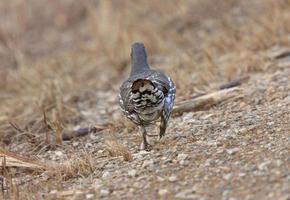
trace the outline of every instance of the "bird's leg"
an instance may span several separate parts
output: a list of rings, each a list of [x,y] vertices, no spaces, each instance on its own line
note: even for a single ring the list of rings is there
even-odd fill
[[[140,148],[142,150],[150,151],[152,148],[152,146],[148,143],[147,138],[147,134],[146,130],[144,126],[141,126],[142,138],[142,142]]]
[[[159,135],[159,139],[160,139],[165,135],[167,124],[167,122],[163,115],[161,115],[160,130]]]

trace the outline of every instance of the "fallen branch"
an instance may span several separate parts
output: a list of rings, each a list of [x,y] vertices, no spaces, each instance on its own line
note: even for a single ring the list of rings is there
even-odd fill
[[[0,149],[0,167],[21,167],[35,169],[44,169],[48,168],[48,165],[32,159],[22,156],[18,155],[18,154],[6,151],[2,149]]]
[[[242,84],[242,82],[249,79],[249,76],[243,76],[245,77],[240,77],[242,78],[235,79],[227,83],[220,86],[219,89],[222,90],[231,88],[236,87]]]
[[[80,128],[74,131],[68,132],[64,132],[62,135],[62,140],[68,140],[72,139],[76,137],[81,137],[86,135],[90,133],[97,133],[95,132],[100,131],[104,129],[105,129],[105,127],[100,125],[97,125],[93,127]]]
[[[290,66],[290,48],[286,47],[278,47],[271,49],[268,54],[268,57],[272,60],[274,60],[277,67],[281,68],[285,68]]]
[[[176,104],[173,109],[173,114],[177,115],[186,112],[196,111],[209,109],[211,107],[219,103],[228,99],[236,98],[241,97],[241,90],[243,89],[238,88],[234,88],[226,89],[213,92],[196,98],[188,100],[183,101]]]
[[[284,59],[288,57],[289,59],[290,55],[290,48],[285,47],[281,47],[277,48],[277,47],[272,49],[268,52],[267,56],[272,59],[278,59],[276,60],[283,59]]]

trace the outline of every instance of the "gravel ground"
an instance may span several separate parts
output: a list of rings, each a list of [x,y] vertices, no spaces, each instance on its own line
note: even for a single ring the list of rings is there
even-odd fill
[[[62,1],[17,0],[0,2],[0,148],[42,161],[55,170],[32,170],[21,168],[0,168],[0,199],[141,199],[254,200],[290,200],[290,51],[286,48],[290,45],[289,0],[240,1],[230,0],[204,0],[169,2],[161,6],[155,1],[142,2],[126,0],[121,5],[115,1]],[[138,150],[141,139],[138,129],[122,115],[117,102],[118,88],[129,72],[130,45],[139,39],[147,46],[150,64],[170,75],[177,86],[177,102],[188,99],[199,93],[215,91],[221,84],[239,77],[249,76],[239,87],[241,91],[238,98],[226,100],[202,111],[185,113],[172,117],[165,137],[160,140],[152,137],[153,150],[149,152]],[[97,132],[65,141],[56,140],[62,133],[88,126],[97,126]],[[154,125],[150,130],[151,134],[156,132]]]
[[[290,74],[290,67],[279,68],[275,63],[267,72],[252,75],[248,81],[241,86],[242,92],[242,97],[234,101],[222,102],[209,110],[185,113],[181,116],[172,118],[165,138],[160,141],[154,138],[150,142],[154,144],[154,149],[149,152],[138,150],[140,139],[137,129],[121,132],[117,131],[113,133],[107,131],[99,132],[67,144],[72,152],[80,148],[81,144],[95,156],[101,158],[96,160],[95,171],[85,178],[80,177],[64,185],[64,188],[93,188],[94,192],[85,194],[88,199],[97,197],[105,199],[228,199],[278,199],[285,200],[290,198],[290,124],[290,84],[289,80]],[[122,157],[108,157],[105,145],[106,140],[115,140],[127,147],[132,154],[132,161],[124,161]],[[44,154],[50,159],[61,160],[70,152],[61,152],[66,149],[63,149]],[[82,199],[84,194],[75,196]],[[119,110],[115,110],[115,115],[119,114]]]

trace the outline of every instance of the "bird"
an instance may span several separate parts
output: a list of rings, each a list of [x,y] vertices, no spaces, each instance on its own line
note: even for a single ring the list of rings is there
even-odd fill
[[[151,124],[153,124],[160,120],[159,135],[160,140],[165,134],[169,119],[173,108],[176,92],[176,88],[171,78],[160,71],[152,70],[148,64],[146,50],[144,44],[140,42],[132,43],[131,50],[131,71],[128,79],[121,85],[119,93],[119,104],[124,115],[128,118],[141,129],[142,137],[142,142],[139,149],[148,151],[152,150],[152,145],[148,143],[146,127]]]

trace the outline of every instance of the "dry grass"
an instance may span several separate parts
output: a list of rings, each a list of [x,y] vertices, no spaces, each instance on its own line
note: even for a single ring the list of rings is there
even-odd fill
[[[109,152],[110,156],[122,156],[125,161],[131,161],[133,159],[131,154],[127,148],[116,140],[107,140],[106,143],[106,150]]]
[[[121,3],[115,0],[101,1],[81,1],[13,0],[0,2],[0,118],[0,145],[8,150],[34,156],[44,156],[47,151],[56,149],[62,146],[61,134],[65,130],[92,123],[105,124],[110,133],[126,128],[128,135],[134,127],[129,125],[120,115],[116,114],[117,104],[115,95],[119,85],[128,72],[130,60],[130,46],[135,41],[143,41],[148,49],[150,63],[171,75],[177,87],[177,101],[184,100],[197,93],[214,89],[220,84],[241,76],[264,71],[270,67],[268,58],[263,57],[260,53],[275,46],[289,46],[290,18],[290,0],[243,1],[227,0],[201,0],[170,2],[159,5],[159,0],[135,1],[125,0]],[[59,184],[68,179],[73,179],[74,175],[88,176],[94,172],[95,154],[91,152],[78,152],[60,172]],[[103,149],[107,149],[112,156],[123,156],[125,160],[131,160],[132,156],[124,146],[115,141],[109,141]],[[30,194],[40,189],[26,186],[20,189],[11,189],[8,195],[12,199],[31,199]],[[48,187],[53,188],[47,180]],[[70,153],[75,154],[73,149]]]

